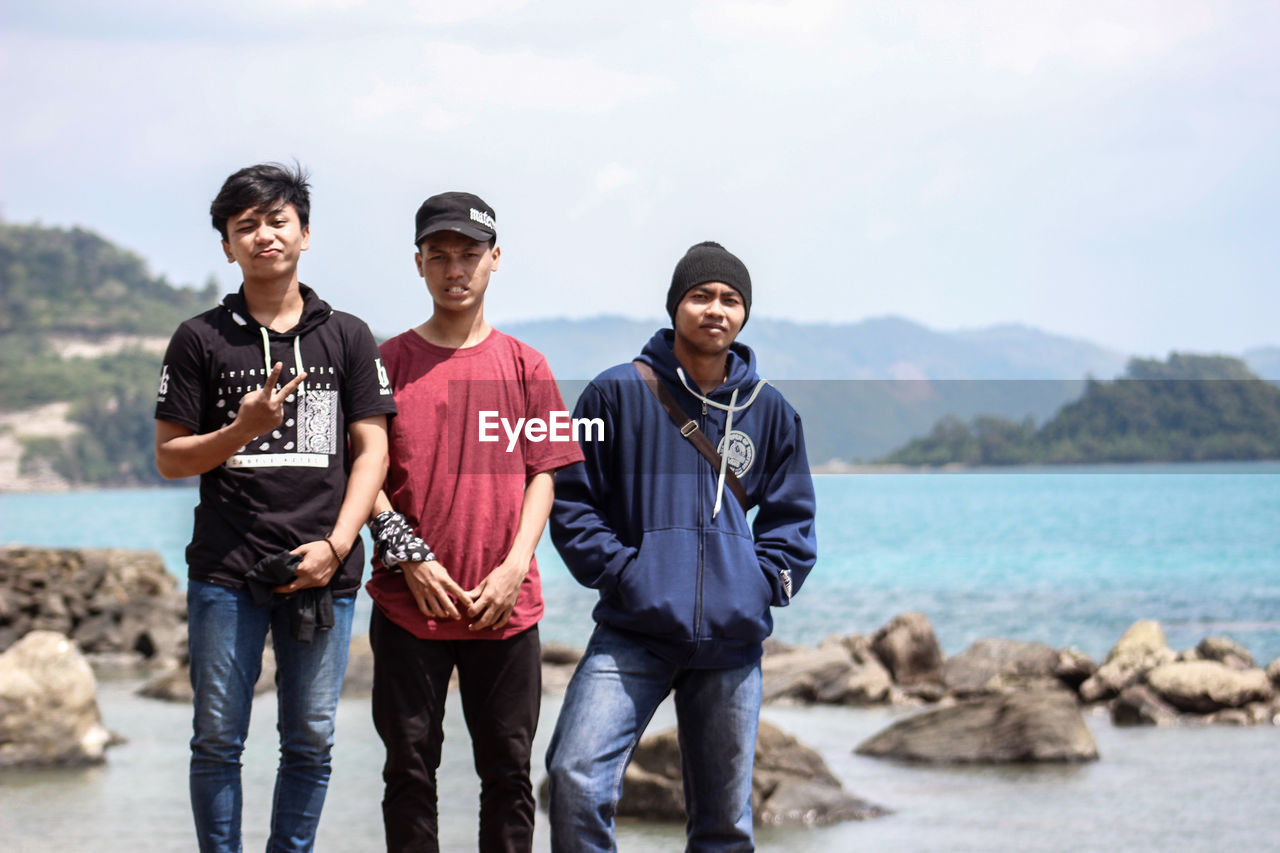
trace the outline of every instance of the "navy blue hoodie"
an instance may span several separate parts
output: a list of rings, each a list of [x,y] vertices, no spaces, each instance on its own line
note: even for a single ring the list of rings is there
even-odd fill
[[[704,398],[682,379],[672,347],[674,332],[668,328],[653,335],[639,358],[650,364],[681,406],[725,456],[723,437],[730,402],[736,390],[727,460],[742,481],[756,515],[752,523],[732,492],[720,486],[716,470],[679,431],[631,363],[610,368],[591,382],[579,398],[573,417],[603,421],[603,440],[590,430],[580,433],[585,461],[557,472],[550,533],[561,556],[578,581],[601,592],[592,616],[598,622],[629,633],[652,652],[681,665],[706,668],[737,666],[760,658],[762,640],[772,632],[771,606],[786,606],[816,561],[815,502],[800,418],[778,391],[757,377],[754,353],[743,344],[733,343],[726,363],[728,381]]]

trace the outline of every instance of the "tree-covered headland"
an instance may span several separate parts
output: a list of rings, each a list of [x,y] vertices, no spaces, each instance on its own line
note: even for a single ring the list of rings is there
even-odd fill
[[[928,435],[912,441],[880,461],[911,466],[1112,463],[1280,459],[1280,387],[1258,378],[1238,358],[1173,353],[1167,360],[1132,358],[1123,377],[1112,381],[1088,380],[1081,398],[1062,407],[1054,417],[1039,427],[1030,419],[1019,422],[993,417],[978,417],[967,423],[951,416],[940,420]]]
[[[112,485],[160,482],[152,457],[155,391],[161,364],[161,354],[136,343],[95,357],[59,355],[58,339],[94,343],[119,335],[138,342],[151,338],[167,338],[181,321],[217,303],[218,287],[212,280],[199,290],[172,286],[165,278],[151,275],[143,259],[86,230],[0,223],[0,410],[19,411],[54,401],[74,400],[70,418],[84,428],[70,439],[40,438],[27,440],[23,460],[24,467],[43,461],[73,483]]]

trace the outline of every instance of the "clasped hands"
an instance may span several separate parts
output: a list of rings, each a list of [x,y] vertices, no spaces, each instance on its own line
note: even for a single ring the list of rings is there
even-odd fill
[[[443,620],[459,620],[464,613],[471,621],[469,631],[497,630],[505,627],[509,621],[528,567],[516,565],[506,561],[495,568],[472,590],[464,590],[438,560],[424,561],[403,561],[399,565],[420,612],[431,618]]]

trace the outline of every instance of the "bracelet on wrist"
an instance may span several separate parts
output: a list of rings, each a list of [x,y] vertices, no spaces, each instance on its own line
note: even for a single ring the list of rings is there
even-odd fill
[[[326,535],[323,539],[329,547],[339,567],[344,561],[334,543]]]

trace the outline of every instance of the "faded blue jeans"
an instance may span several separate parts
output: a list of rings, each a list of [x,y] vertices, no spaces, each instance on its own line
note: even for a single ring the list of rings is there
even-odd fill
[[[549,813],[553,851],[604,851],[616,849],[613,834],[615,812],[627,763],[659,704],[674,689],[678,723],[689,851],[753,851],[751,796],[753,763],[761,698],[760,662],[729,669],[685,669],[649,652],[625,634],[602,625],[597,626],[569,686],[547,754],[550,789]]]
[[[187,589],[191,680],[195,695],[193,734],[191,742],[190,794],[201,853],[240,851],[242,796],[240,759],[249,726],[251,706],[268,628],[272,634],[277,670],[276,678],[280,759],[274,793],[268,851],[311,851],[328,785],[337,702],[346,669],[355,597],[334,597],[334,627],[317,631],[313,643],[299,643],[290,634],[290,603],[284,599],[261,606],[254,605],[248,592],[191,580]]]

